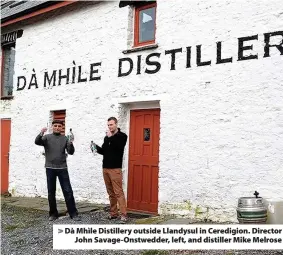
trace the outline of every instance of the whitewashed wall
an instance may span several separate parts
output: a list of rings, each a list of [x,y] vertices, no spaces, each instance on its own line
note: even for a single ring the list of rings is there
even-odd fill
[[[67,12],[22,27],[25,34],[17,41],[16,76],[24,75],[29,82],[32,73],[36,74],[38,87],[15,92],[15,98],[12,104],[12,127],[10,173],[10,189],[14,195],[27,196],[47,196],[46,181],[42,149],[34,144],[34,139],[42,127],[46,126],[51,110],[67,109],[66,126],[74,129],[76,154],[68,160],[71,181],[76,201],[108,202],[101,171],[101,156],[93,157],[89,150],[90,139],[101,144],[105,131],[107,118],[112,115],[126,116],[130,106],[119,105],[121,98],[139,101],[140,97],[149,98],[153,96],[160,100],[161,114],[159,190],[159,213],[175,213],[223,221],[235,221],[237,200],[240,196],[251,196],[256,189],[264,197],[283,196],[283,169],[282,165],[283,131],[282,113],[283,105],[283,57],[276,48],[270,48],[270,58],[264,58],[264,33],[283,30],[282,2],[278,0],[268,1],[192,1],[186,3],[178,1],[158,1],[156,42],[160,46],[156,49],[126,54],[121,53],[126,50],[129,33],[128,20],[130,8],[118,8],[118,2],[90,3],[81,4],[79,8],[67,8]],[[77,65],[82,65],[84,75],[89,75],[89,64],[96,62],[103,62],[100,69],[101,81],[94,81],[43,88],[43,75],[45,71],[72,68],[74,60]],[[136,67],[136,56],[142,54],[142,73],[136,76],[136,69],[127,77],[118,77],[118,58],[129,57],[133,59]],[[258,39],[244,44],[253,46],[253,51],[245,51],[244,55],[258,54],[258,59],[238,61],[238,37],[258,35]],[[144,74],[146,56],[154,52],[160,53],[161,70],[155,74]],[[232,63],[216,65],[216,44],[222,40],[222,58],[233,57]],[[211,66],[196,66],[196,45],[202,45],[203,61],[211,60]],[[164,51],[182,47],[182,53],[176,53],[176,70],[170,71],[171,59]],[[186,49],[191,46],[191,68],[186,68]],[[277,44],[283,39],[279,36],[270,38],[272,43]],[[123,127],[128,128],[127,118],[121,120]],[[58,197],[63,197],[58,184]],[[125,181],[127,173],[127,162],[125,162]]]

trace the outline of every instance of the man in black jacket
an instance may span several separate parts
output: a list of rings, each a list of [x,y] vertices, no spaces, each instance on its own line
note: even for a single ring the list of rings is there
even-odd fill
[[[69,214],[72,219],[77,221],[80,220],[76,207],[72,189],[70,182],[67,166],[66,153],[73,155],[75,151],[75,149],[72,141],[68,141],[67,137],[62,135],[61,134],[63,127],[63,122],[59,120],[55,120],[52,122],[53,134],[44,135],[48,128],[43,128],[38,136],[36,137],[35,142],[36,145],[43,146],[45,150],[45,164],[47,179],[48,196],[49,206],[49,220],[52,221],[58,219],[58,214],[56,202],[56,185],[57,175],[59,180],[63,193],[68,211]]]
[[[103,156],[103,175],[106,187],[107,192],[109,196],[110,204],[110,214],[109,219],[114,219],[118,217],[118,213],[117,202],[118,202],[121,215],[121,220],[124,224],[127,220],[126,202],[125,197],[122,186],[122,165],[124,150],[127,140],[127,135],[119,130],[121,129],[117,127],[117,119],[114,117],[110,117],[108,120],[108,126],[109,130],[106,134],[102,148],[95,144],[97,152]]]

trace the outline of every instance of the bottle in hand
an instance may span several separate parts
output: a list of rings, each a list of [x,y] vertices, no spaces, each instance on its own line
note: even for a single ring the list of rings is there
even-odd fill
[[[96,150],[97,152],[96,147],[93,141],[91,141],[91,143],[90,147],[93,154],[96,155]]]
[[[74,140],[74,135],[72,131],[72,128],[70,128],[70,130],[67,136],[68,140],[68,142],[73,142]]]

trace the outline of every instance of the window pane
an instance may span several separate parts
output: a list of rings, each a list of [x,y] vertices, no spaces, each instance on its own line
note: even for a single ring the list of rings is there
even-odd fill
[[[139,14],[139,41],[140,43],[154,40],[155,24],[155,7],[151,8],[150,8],[140,11]]]
[[[14,71],[15,53],[15,49],[14,47],[10,47],[8,48],[4,48],[3,51],[4,58],[3,61],[4,62],[3,65],[3,95],[1,96],[12,96],[13,92],[13,81]]]
[[[150,141],[150,128],[144,128],[144,141]]]

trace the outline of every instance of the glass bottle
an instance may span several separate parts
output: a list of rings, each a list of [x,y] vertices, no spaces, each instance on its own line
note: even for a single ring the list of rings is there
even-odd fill
[[[72,131],[72,128],[70,128],[70,130],[67,136],[68,142],[73,142],[74,140],[74,135]]]
[[[92,141],[91,140],[91,144],[90,147],[93,154],[96,155],[97,152],[95,143]]]

